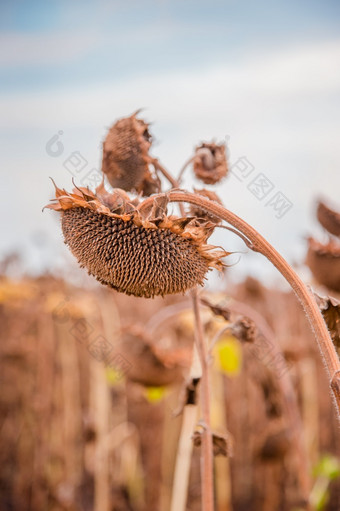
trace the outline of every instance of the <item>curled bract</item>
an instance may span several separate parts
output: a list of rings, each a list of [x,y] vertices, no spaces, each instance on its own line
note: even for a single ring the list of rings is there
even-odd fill
[[[79,262],[84,267],[103,284],[130,295],[145,297],[181,293],[199,284],[202,285],[206,274],[211,267],[221,269],[224,265],[221,259],[229,253],[205,243],[215,227],[212,223],[197,222],[194,218],[179,218],[167,215],[167,198],[155,198],[152,208],[142,212],[138,208],[137,200],[131,201],[125,191],[115,189],[112,194],[107,192],[102,185],[94,193],[86,188],[75,188],[71,194],[56,187],[56,197],[47,208],[62,212],[62,226],[65,242]]]
[[[195,205],[190,205],[189,212],[190,215],[207,220],[215,224],[219,224],[222,222],[221,219],[209,213],[205,210]],[[210,190],[202,189],[200,190],[194,189],[195,193],[211,200],[218,203],[218,204],[222,205],[222,201],[221,201],[216,193]]]

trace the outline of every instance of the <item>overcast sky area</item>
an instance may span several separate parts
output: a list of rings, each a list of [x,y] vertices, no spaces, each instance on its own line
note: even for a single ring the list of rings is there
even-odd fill
[[[306,246],[305,237],[312,233],[325,238],[315,219],[315,198],[328,198],[331,204],[340,206],[340,1],[324,1],[179,1],[4,1],[0,3],[0,64],[1,216],[0,259],[15,249],[21,253],[27,268],[33,272],[48,270],[62,271],[74,263],[63,242],[57,213],[42,208],[54,194],[50,177],[60,186],[71,189],[73,175],[77,184],[92,184],[101,163],[101,144],[107,129],[118,117],[126,116],[143,106],[142,116],[152,123],[151,131],[155,140],[151,153],[176,174],[199,142],[207,140],[228,141],[230,176],[215,188],[225,205],[254,226],[292,263],[303,263]],[[213,235],[212,242],[242,252],[229,260],[236,265],[231,270],[237,277],[249,273],[271,281],[277,273],[260,255],[249,254],[242,243],[222,229]],[[185,187],[201,187],[188,170]],[[72,165],[75,157],[83,163],[76,170]]]

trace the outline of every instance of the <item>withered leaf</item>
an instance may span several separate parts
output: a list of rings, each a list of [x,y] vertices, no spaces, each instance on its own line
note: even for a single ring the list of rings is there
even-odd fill
[[[316,280],[323,285],[334,291],[340,291],[340,244],[334,240],[330,240],[326,245],[319,242],[313,238],[308,238],[308,245],[309,243],[306,261]]]
[[[340,213],[337,212],[328,207],[324,202],[320,201],[317,207],[317,216],[318,220],[323,227],[330,233],[337,236],[340,236]]]
[[[215,457],[219,455],[227,457],[233,457],[233,443],[230,434],[224,434],[213,432],[213,453]],[[193,443],[195,447],[200,447],[202,443],[202,437],[203,431],[201,427],[197,427],[192,436]]]
[[[212,312],[215,315],[223,317],[227,322],[230,318],[230,314],[231,316],[230,310],[226,307],[216,304],[217,305],[212,304],[209,300],[205,298],[201,298],[200,300],[202,304],[208,307]]]
[[[326,323],[330,333],[331,337],[339,355],[340,351],[340,301],[331,296],[322,297],[314,293],[317,302]]]

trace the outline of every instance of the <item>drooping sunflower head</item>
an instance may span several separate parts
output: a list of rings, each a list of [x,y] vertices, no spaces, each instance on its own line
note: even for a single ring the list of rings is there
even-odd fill
[[[119,119],[110,129],[103,143],[103,149],[102,170],[113,188],[120,188],[127,191],[135,190],[144,195],[150,195],[159,190],[159,181],[156,177],[152,175],[149,169],[149,165],[152,159],[148,153],[152,143],[152,138],[149,131],[149,126],[144,120],[137,118],[137,112],[128,117]]]
[[[219,269],[223,267],[222,258],[229,254],[205,243],[215,227],[211,222],[196,222],[194,218],[179,218],[166,215],[166,198],[160,200],[156,198],[151,209],[144,214],[138,209],[136,201],[131,201],[125,191],[116,190],[110,195],[102,185],[94,193],[85,188],[75,188],[71,194],[56,187],[56,196],[49,208],[61,212],[61,221],[65,242],[82,267],[86,267],[89,274],[95,276],[101,283],[126,294],[149,298],[158,295],[181,293],[203,282],[206,274],[210,268],[214,267]]]

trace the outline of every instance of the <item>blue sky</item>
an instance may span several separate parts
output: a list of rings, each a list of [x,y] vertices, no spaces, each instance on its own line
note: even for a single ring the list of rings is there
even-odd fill
[[[51,266],[62,267],[71,260],[63,244],[57,221],[49,210],[41,215],[41,206],[47,202],[52,192],[49,176],[70,189],[72,177],[65,167],[65,159],[77,150],[88,163],[87,170],[100,167],[100,144],[107,128],[117,117],[128,115],[141,106],[145,108],[143,115],[153,123],[152,130],[156,140],[152,153],[175,173],[191,154],[193,146],[202,140],[228,140],[231,165],[236,165],[242,156],[255,168],[252,177],[262,173],[273,186],[272,194],[283,193],[294,206],[279,220],[274,210],[251,192],[251,179],[240,182],[232,175],[217,189],[227,206],[256,226],[291,261],[302,261],[305,248],[304,236],[313,230],[322,236],[313,217],[313,201],[319,194],[339,203],[340,127],[340,3],[335,1],[258,1],[167,2],[73,1],[33,1],[0,1],[0,97],[1,177],[5,194],[0,205],[2,217],[8,217],[0,243],[0,256],[15,248],[24,253],[28,267],[36,271]],[[259,272],[272,277],[272,270],[257,257],[242,254],[234,272]],[[59,157],[51,157],[46,151],[46,143],[60,130],[64,153]],[[227,238],[233,249],[244,250],[238,242]],[[221,234],[216,234],[213,241],[226,244]],[[187,187],[200,185],[188,176]],[[17,205],[10,216],[8,211],[13,205],[13,197]]]
[[[339,32],[340,2],[303,1],[271,2],[262,0],[257,2],[223,1],[204,2],[200,1],[118,2],[71,1],[48,2],[28,1],[14,2],[1,2],[0,11],[1,16],[0,29],[9,40],[9,48],[2,47],[2,60],[6,64],[0,74],[1,90],[36,90],[83,85],[84,81],[93,84],[145,74],[154,70],[165,71],[201,67],[244,58],[251,53],[255,54],[273,46],[278,48],[307,41],[336,38]]]

